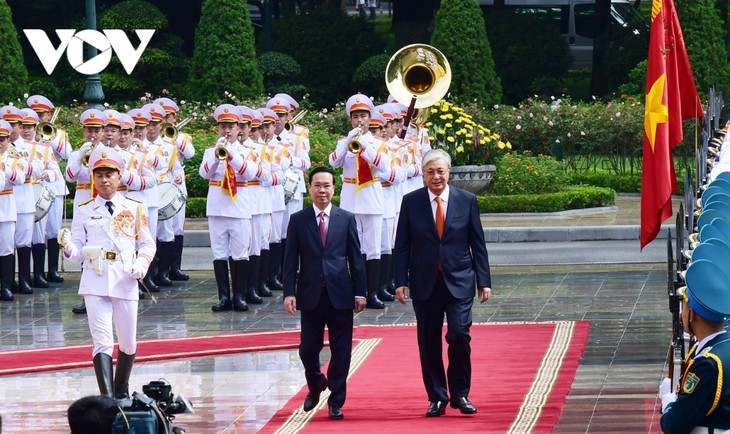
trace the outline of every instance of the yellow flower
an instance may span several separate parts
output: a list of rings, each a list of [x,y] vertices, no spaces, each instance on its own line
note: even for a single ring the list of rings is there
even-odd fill
[[[445,139],[448,141],[452,143],[456,141],[455,140],[454,137],[450,136],[449,136]]]
[[[500,141],[497,146],[499,149],[503,149],[505,148],[505,144],[504,143]]]
[[[456,147],[456,151],[459,153],[461,153],[465,150],[464,149],[462,145],[460,145]]]
[[[462,130],[457,130],[455,134],[458,136],[462,135],[463,134]]]
[[[508,149],[512,149],[512,146],[510,142],[508,141],[506,145],[506,146]]]
[[[445,120],[447,119],[447,115],[440,115],[440,117],[439,115],[440,119]]]
[[[466,136],[466,138],[470,139],[473,138],[473,134],[469,133],[467,133]]]
[[[439,129],[438,134],[445,134],[445,130],[443,129]]]
[[[429,121],[429,123],[428,121],[425,125],[426,127],[430,127],[434,124],[433,123]]]
[[[446,123],[444,126],[447,128],[452,128],[453,125],[450,123]]]
[[[433,114],[437,113],[438,111],[438,109],[432,108],[431,108],[430,112]]]

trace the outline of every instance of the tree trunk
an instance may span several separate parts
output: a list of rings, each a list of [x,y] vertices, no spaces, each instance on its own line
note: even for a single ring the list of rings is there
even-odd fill
[[[433,29],[434,17],[439,5],[439,0],[398,0],[393,3],[393,11],[392,28],[395,35],[395,41],[396,49],[414,43],[429,43]]]
[[[609,29],[610,23],[610,12],[611,4],[610,0],[597,0],[595,4],[595,25],[596,31],[593,48],[593,64],[590,91],[592,95],[600,97],[605,96],[608,92],[608,79],[606,71],[606,56],[610,39]]]

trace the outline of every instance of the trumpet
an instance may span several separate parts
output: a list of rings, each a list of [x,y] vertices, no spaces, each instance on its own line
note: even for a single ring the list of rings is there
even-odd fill
[[[284,126],[285,130],[290,131],[294,128],[294,127],[308,112],[309,111],[305,109],[296,114],[290,121],[286,122]]]
[[[176,124],[168,122],[163,123],[161,127],[161,133],[163,140],[173,144],[177,140],[177,136],[180,129],[192,121],[194,117],[188,117]]]
[[[90,148],[81,158],[81,162],[84,167],[88,167],[89,165],[90,156],[99,142],[97,142],[92,144]]]
[[[37,133],[40,137],[42,141],[49,141],[56,137],[57,129],[58,129],[55,124],[56,121],[61,108],[60,107],[56,107],[50,121],[42,122],[38,124],[37,129]]]
[[[218,160],[223,161],[228,159],[229,153],[225,146],[226,146],[227,142],[227,137],[221,137],[216,144],[216,148],[214,152]]]
[[[6,149],[5,155],[7,158],[11,158],[16,159],[22,158],[22,156],[13,143],[9,143]]]
[[[348,143],[348,150],[353,153],[357,155],[361,151],[363,147],[361,141],[360,143],[360,139],[363,133],[363,130],[361,125],[359,125],[360,130],[358,132]]]

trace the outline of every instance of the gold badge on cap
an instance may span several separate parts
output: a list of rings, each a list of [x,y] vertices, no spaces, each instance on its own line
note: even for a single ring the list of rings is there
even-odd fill
[[[89,116],[89,118],[95,118],[95,114],[94,113],[90,113]]]
[[[103,159],[107,159],[107,157],[108,157],[106,152],[102,152],[101,154],[101,158]]]
[[[229,111],[226,107],[224,110],[223,108],[223,113],[227,114],[228,112],[229,114]]]

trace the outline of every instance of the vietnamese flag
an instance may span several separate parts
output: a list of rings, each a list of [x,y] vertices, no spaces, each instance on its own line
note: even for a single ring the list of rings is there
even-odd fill
[[[641,249],[654,239],[658,233],[662,223],[672,215],[671,194],[677,191],[676,177],[673,164],[672,151],[683,138],[682,121],[690,118],[701,117],[703,113],[702,107],[697,93],[678,18],[672,0],[653,0],[647,72],[642,171],[640,245]]]

